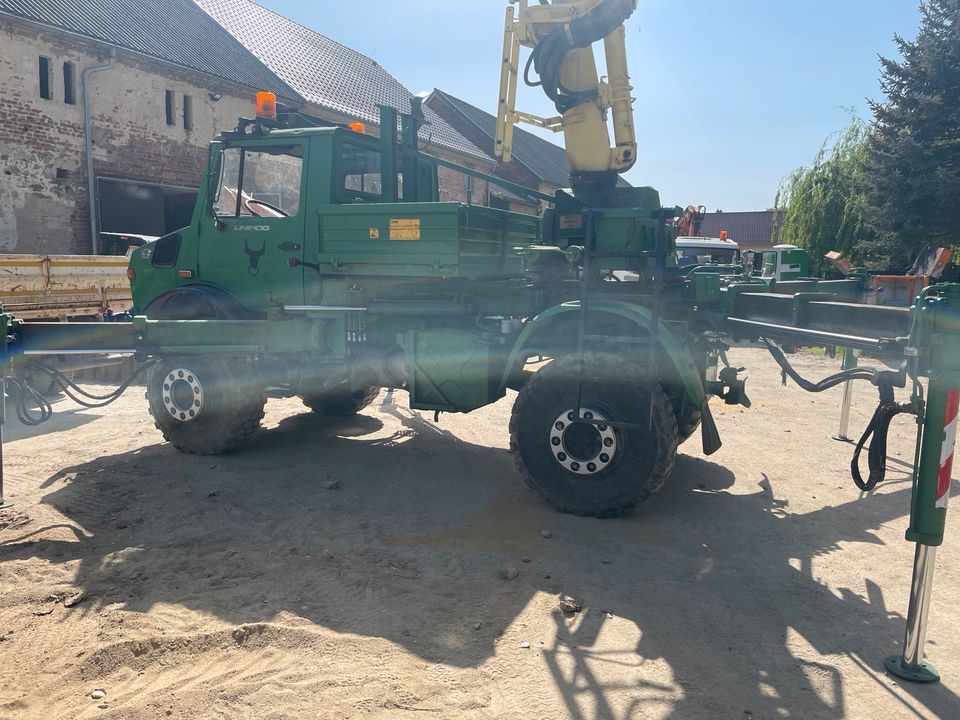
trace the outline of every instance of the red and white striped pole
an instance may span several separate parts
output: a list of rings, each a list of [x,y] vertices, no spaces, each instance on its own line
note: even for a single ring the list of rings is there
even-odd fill
[[[944,420],[944,440],[941,450],[940,462],[935,503],[935,508],[946,509],[949,499],[952,472],[956,441],[958,417],[958,408],[960,408],[960,390],[953,388],[948,391]]]

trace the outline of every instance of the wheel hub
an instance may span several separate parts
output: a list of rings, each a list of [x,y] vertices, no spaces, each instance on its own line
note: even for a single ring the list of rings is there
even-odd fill
[[[590,422],[577,422],[573,408],[558,416],[551,428],[549,438],[551,452],[559,464],[569,471],[581,475],[593,475],[602,471],[609,466],[616,454],[618,446],[617,438],[612,428],[606,423],[607,419],[599,412],[586,408],[581,408],[579,418]]]
[[[163,381],[163,403],[166,410],[171,416],[183,422],[189,422],[197,418],[203,410],[203,388],[193,371],[185,368],[176,368],[167,373]]]

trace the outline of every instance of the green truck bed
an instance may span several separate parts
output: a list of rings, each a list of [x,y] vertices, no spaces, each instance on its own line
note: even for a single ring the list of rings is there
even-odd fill
[[[478,206],[468,206],[458,203],[392,203],[333,206],[326,207],[318,212],[319,234],[318,264],[321,273],[341,273],[345,275],[368,275],[458,277],[493,277],[518,275],[520,270],[520,256],[513,248],[539,243],[541,227],[538,217]]]

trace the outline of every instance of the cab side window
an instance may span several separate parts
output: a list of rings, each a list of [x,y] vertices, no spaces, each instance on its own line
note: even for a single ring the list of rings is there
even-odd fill
[[[351,142],[344,142],[341,147],[340,166],[341,186],[348,197],[354,197],[364,199],[377,199],[382,195],[381,172],[381,158],[379,150],[367,148]]]
[[[303,158],[303,146],[268,145],[260,147],[226,147],[221,151],[219,180],[212,206],[213,212],[219,217],[289,217],[299,214]]]

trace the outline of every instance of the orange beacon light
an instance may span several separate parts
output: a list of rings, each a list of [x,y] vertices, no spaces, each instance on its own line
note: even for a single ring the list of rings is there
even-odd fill
[[[267,119],[274,120],[277,118],[276,97],[275,93],[264,91],[256,93],[256,115],[257,119]]]

